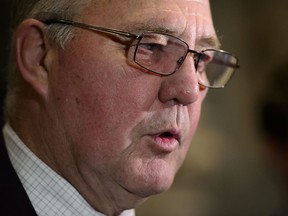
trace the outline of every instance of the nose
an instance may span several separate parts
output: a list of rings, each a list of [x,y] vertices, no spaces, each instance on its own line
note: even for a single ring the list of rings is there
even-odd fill
[[[159,92],[159,98],[162,103],[165,103],[169,101],[174,101],[174,103],[185,105],[188,105],[195,102],[199,99],[202,92],[207,90],[201,86],[199,86],[195,67],[194,62],[192,55],[188,55],[183,64],[175,73],[169,76],[163,78]]]

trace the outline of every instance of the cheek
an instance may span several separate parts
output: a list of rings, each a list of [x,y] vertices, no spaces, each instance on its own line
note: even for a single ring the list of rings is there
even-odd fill
[[[53,80],[64,80],[57,85],[52,87],[56,107],[59,111],[59,117],[69,138],[69,142],[73,142],[78,153],[77,154],[85,155],[86,159],[95,160],[94,158],[101,158],[115,154],[126,148],[129,144],[129,139],[130,133],[133,127],[144,118],[144,114],[153,103],[157,95],[157,86],[158,81],[148,80],[143,78],[144,74],[126,68],[115,60],[111,66],[111,61],[105,62],[106,57],[102,62],[97,61],[87,56],[67,55],[62,57],[62,61],[58,69],[59,73]],[[78,63],[79,58],[85,60],[85,64]],[[151,87],[148,86],[149,82]]]

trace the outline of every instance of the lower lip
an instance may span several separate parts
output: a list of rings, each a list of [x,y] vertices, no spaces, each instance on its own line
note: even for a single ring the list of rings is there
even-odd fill
[[[178,140],[172,137],[165,137],[155,136],[154,139],[154,141],[156,145],[154,147],[159,151],[168,153],[173,151],[177,148],[178,144]]]

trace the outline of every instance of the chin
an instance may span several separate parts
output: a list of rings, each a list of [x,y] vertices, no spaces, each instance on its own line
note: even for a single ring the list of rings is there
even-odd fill
[[[127,186],[129,192],[140,197],[145,198],[150,196],[159,194],[164,192],[168,190],[171,186],[173,182],[174,181],[169,181],[165,180],[165,182],[161,181],[155,182],[146,182],[143,184],[140,182],[136,183],[137,185],[131,187],[131,185],[129,186]]]
[[[142,169],[137,171],[141,171],[140,172],[132,174],[130,172],[130,177],[128,181],[126,180],[125,187],[129,192],[142,197],[146,197],[162,193],[168,190],[172,185],[174,180],[175,174],[175,170],[168,166],[164,166],[158,167],[154,164],[154,166],[148,169]]]
[[[142,195],[147,196],[148,198],[148,196],[160,194],[168,190],[172,186],[174,178],[171,180],[165,179],[157,182],[153,182],[149,185],[151,186],[146,186],[146,187],[145,191],[142,191]]]

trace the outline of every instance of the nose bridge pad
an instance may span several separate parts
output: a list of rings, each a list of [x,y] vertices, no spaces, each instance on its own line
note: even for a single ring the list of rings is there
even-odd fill
[[[186,56],[181,56],[178,60],[177,62],[179,66],[180,67],[183,63],[185,59]]]
[[[185,55],[181,56],[177,61],[178,67],[177,65],[177,70],[182,66],[187,59],[188,58],[190,57],[190,53],[193,55],[194,54],[192,53],[188,51]],[[196,59],[193,57],[195,56],[191,57],[193,58],[193,63],[195,68]]]
[[[179,70],[179,69],[182,65],[184,63],[185,59],[186,56],[182,56],[176,61],[177,65],[175,69],[175,72]]]

